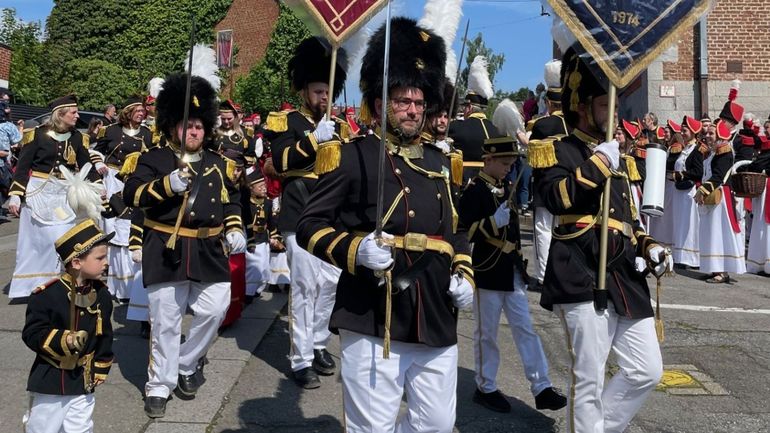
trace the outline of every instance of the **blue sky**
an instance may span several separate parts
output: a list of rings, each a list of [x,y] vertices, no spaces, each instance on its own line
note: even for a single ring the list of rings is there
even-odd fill
[[[506,60],[502,70],[496,77],[495,88],[514,91],[526,85],[533,90],[537,83],[542,81],[543,65],[551,59],[552,49],[550,31],[551,17],[540,17],[541,6],[539,0],[464,0],[463,16],[455,45],[455,52],[459,55],[462,33],[467,19],[471,19],[469,39],[481,32],[487,46],[497,53],[505,53]],[[8,7],[17,9],[17,16],[26,21],[44,21],[53,6],[53,0],[0,0],[0,7]],[[405,14],[418,19],[423,13],[424,0],[406,0]]]

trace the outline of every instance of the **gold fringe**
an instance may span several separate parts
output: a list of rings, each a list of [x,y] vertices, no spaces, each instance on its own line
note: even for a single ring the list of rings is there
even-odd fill
[[[341,149],[342,145],[341,142],[335,140],[319,144],[316,153],[316,158],[314,172],[318,175],[328,173],[335,170],[339,167],[341,158]]]
[[[67,164],[71,166],[76,164],[77,160],[76,158],[76,154],[72,146],[68,141],[64,150],[63,155],[64,159],[66,160]]]
[[[174,250],[176,245],[177,236],[187,205],[189,194],[188,192],[185,192],[182,204],[178,213],[173,232],[169,238],[166,244],[166,248]]]
[[[22,139],[21,144],[23,146],[33,141],[35,136],[35,132],[36,128],[32,128],[30,129],[24,130]]]
[[[87,134],[81,134],[82,140],[81,138],[82,145],[85,149],[89,149],[90,147],[90,136]]]
[[[338,120],[338,124],[340,128],[340,130],[339,135],[342,140],[346,142],[349,141],[352,135],[352,131],[350,126],[346,121]]]
[[[226,174],[229,179],[234,182],[235,182],[235,173],[236,165],[235,161],[229,160],[231,159],[224,158],[226,165]]]
[[[107,127],[106,126],[102,126],[99,130],[97,134],[97,140],[102,138],[105,136]]]
[[[634,182],[638,182],[642,180],[640,173],[639,173],[635,158],[633,156],[625,155],[624,158],[626,161],[626,165],[629,181]]]
[[[727,153],[732,152],[732,148],[730,144],[728,143],[717,147],[715,151],[716,156],[717,155],[721,155]]]
[[[284,132],[288,130],[288,120],[286,112],[270,112],[266,121],[266,129],[275,132]]]
[[[448,154],[448,158],[449,157],[451,165],[451,169],[452,183],[458,187],[462,186],[463,182],[463,156],[462,151],[457,150]]]
[[[383,359],[389,359],[390,355],[390,347],[391,337],[390,333],[392,313],[392,274],[390,270],[386,270],[384,274],[386,295],[385,316],[383,351]]]
[[[96,336],[100,336],[103,335],[103,320],[101,310],[100,308],[97,308],[97,317],[96,332]]]
[[[363,101],[360,108],[359,115],[359,120],[365,125],[370,126],[373,118],[373,114],[370,108],[367,103]]]
[[[123,164],[119,172],[119,176],[123,177],[132,174],[136,170],[138,159],[141,155],[141,152],[132,152],[126,156]]]
[[[547,139],[545,140],[530,140],[528,147],[528,161],[531,167],[536,169],[552,167],[552,166],[556,165],[557,161],[555,153],[554,140],[552,139]]]

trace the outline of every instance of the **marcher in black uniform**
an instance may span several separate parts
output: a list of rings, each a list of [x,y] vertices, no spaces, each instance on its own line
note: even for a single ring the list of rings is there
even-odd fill
[[[566,430],[584,432],[622,432],[659,381],[662,374],[662,361],[654,327],[648,287],[644,276],[634,268],[635,256],[642,256],[661,273],[669,261],[661,247],[640,229],[633,214],[625,167],[616,141],[601,144],[609,117],[607,91],[571,47],[564,55],[562,69],[562,102],[567,124],[573,129],[570,135],[554,144],[555,159],[543,170],[539,190],[548,208],[558,220],[553,236],[540,304],[545,308],[553,311],[562,319],[572,359]],[[593,302],[598,266],[602,191],[608,179],[611,183],[607,276],[607,288],[610,302],[607,310],[596,310]],[[616,352],[620,371],[604,386],[606,361],[611,349]]]
[[[382,83],[385,31],[381,27],[372,37],[361,67],[361,88],[366,106],[377,120],[383,108],[388,112],[388,125],[378,125],[374,133],[341,146],[341,157],[329,166],[340,166],[321,177],[300,219],[297,234],[300,245],[319,258],[342,267],[330,328],[341,336],[341,369],[346,426],[349,431],[451,431],[455,417],[457,370],[457,309],[472,305],[473,274],[466,232],[455,228],[456,217],[449,159],[438,149],[420,144],[425,108],[441,102],[446,56],[443,40],[409,18],[392,19],[390,70],[387,83]],[[381,133],[387,135],[383,201],[385,212],[382,247],[375,238]],[[406,389],[409,410],[396,426],[399,407]],[[389,99],[381,102],[382,85],[389,87]],[[377,272],[389,269],[381,280]]]
[[[539,338],[532,327],[526,292],[527,283],[526,262],[522,255],[518,215],[511,216],[512,184],[505,178],[519,153],[517,139],[510,137],[493,137],[486,141],[484,148],[484,167],[465,189],[461,199],[459,212],[462,225],[469,228],[469,241],[474,243],[473,253],[474,275],[477,286],[474,308],[477,327],[474,332],[474,349],[477,387],[473,397],[473,401],[497,412],[509,412],[511,408],[506,398],[497,388],[496,381],[500,358],[497,340],[501,312],[505,312],[518,351],[538,409],[560,409],[566,405],[566,398],[554,390],[548,375],[548,363]]]
[[[342,91],[346,75],[341,65],[345,63],[345,50],[339,51],[335,75],[334,94],[330,96],[328,86],[331,57],[328,42],[322,38],[312,37],[301,42],[289,64],[288,70],[293,89],[300,94],[304,104],[298,109],[270,113],[267,122],[268,137],[271,143],[273,163],[278,173],[282,175],[282,194],[278,227],[285,239],[291,278],[290,304],[291,336],[290,364],[296,384],[304,388],[318,388],[321,384],[316,374],[333,375],[337,364],[325,349],[331,335],[328,329],[329,319],[334,302],[335,289],[340,272],[338,267],[322,262],[297,245],[296,236],[297,222],[317,181],[317,173],[325,170],[322,152],[338,153],[341,141],[348,137],[348,125],[343,121],[324,118],[328,106]]]
[[[26,388],[31,394],[30,410],[24,416],[25,431],[31,433],[57,431],[76,432],[93,431],[94,388],[105,381],[113,360],[112,344],[113,336],[111,323],[112,303],[108,289],[99,278],[107,267],[107,242],[114,234],[106,235],[89,218],[66,232],[55,244],[56,251],[65,267],[65,273],[35,289],[29,300],[22,337],[26,345],[36,353]]]
[[[203,381],[195,368],[213,341],[230,300],[230,276],[227,254],[245,250],[246,244],[241,217],[238,192],[226,174],[226,164],[220,155],[204,148],[204,141],[212,137],[217,114],[216,93],[209,83],[197,76],[192,77],[188,125],[184,152],[179,148],[184,128],[182,123],[187,77],[185,73],[168,76],[157,100],[157,126],[166,136],[167,146],[153,149],[140,157],[136,170],[126,181],[124,196],[127,205],[145,208],[145,216],[143,233],[142,268],[149,299],[151,332],[151,359],[146,387],[145,412],[151,418],[164,417],[167,398],[174,388],[179,398],[192,399]],[[182,317],[188,307],[194,312],[192,323],[185,343],[180,345]]]
[[[247,170],[246,178],[249,188],[246,205],[249,209],[249,218],[245,219],[248,243],[246,257],[247,261],[246,278],[246,295],[247,303],[255,297],[259,297],[270,279],[270,237],[277,234],[274,221],[272,200],[268,199],[265,179],[258,165]]]
[[[492,84],[488,77],[487,60],[482,56],[477,56],[471,66],[468,81],[468,92],[465,97],[463,105],[463,119],[450,122],[448,135],[453,139],[455,148],[462,151],[464,168],[463,184],[475,176],[483,165],[482,158],[482,148],[485,140],[493,136],[498,136],[499,132],[492,122],[486,118],[484,111],[487,107],[489,98],[493,96]]]
[[[220,116],[221,126],[217,129],[217,133],[214,143],[214,149],[222,154],[229,149],[235,150],[244,155],[250,167],[256,162],[254,128],[243,128],[240,123],[241,114],[239,105],[228,99],[220,103]]]

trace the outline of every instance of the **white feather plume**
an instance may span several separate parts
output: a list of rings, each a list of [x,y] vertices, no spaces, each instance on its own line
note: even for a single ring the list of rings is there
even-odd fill
[[[476,56],[470,66],[468,80],[468,90],[473,92],[487,99],[490,99],[494,93],[492,84],[489,77],[488,66],[487,59],[483,56]]]
[[[492,121],[496,128],[507,135],[513,137],[517,137],[517,132],[526,130],[524,120],[516,104],[511,100],[507,98],[498,104],[493,114]]]
[[[218,74],[218,69],[216,59],[216,53],[214,49],[207,45],[203,44],[196,44],[193,48],[193,61],[191,75],[198,76],[208,81],[217,93],[221,86],[221,80]],[[184,61],[185,71],[189,73],[188,69],[190,52],[188,51]]]
[[[162,77],[153,77],[149,82],[147,88],[148,94],[154,98],[157,98],[158,95],[163,88],[163,85],[165,81]]]
[[[544,77],[546,84],[547,88],[557,88],[561,87],[560,76],[562,63],[561,60],[551,60],[545,64]]]
[[[755,121],[757,120],[756,116],[752,113],[749,112],[749,113],[744,114],[743,118],[744,122],[746,120]]]
[[[732,81],[731,86],[732,89],[740,90],[741,85],[741,81],[738,79],[736,79]]]
[[[446,75],[454,84],[456,77],[456,72],[457,63],[456,56],[452,48],[458,29],[462,12],[462,6],[463,0],[427,0],[424,9],[424,16],[419,20],[418,25],[424,28],[431,30],[437,35],[443,39],[446,45],[447,56],[446,69]]]
[[[60,164],[59,169],[64,179],[51,178],[53,181],[66,187],[66,195],[68,203],[75,213],[78,219],[91,218],[97,225],[101,217],[101,212],[105,211],[102,205],[101,194],[103,190],[103,186],[87,179],[88,174],[92,167],[91,163],[87,163],[77,173],[73,173],[64,166]]]

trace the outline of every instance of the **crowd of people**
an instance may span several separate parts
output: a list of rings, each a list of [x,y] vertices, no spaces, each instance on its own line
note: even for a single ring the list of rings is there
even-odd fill
[[[385,28],[372,34],[361,68],[362,108],[329,117],[329,107],[344,87],[347,72],[337,64],[330,94],[331,55],[327,41],[314,36],[299,43],[288,65],[288,79],[303,104],[271,112],[262,125],[257,115],[244,116],[239,103],[218,97],[216,81],[195,70],[151,80],[146,95],[129,99],[84,133],[76,129],[78,102],[73,94],[50,102],[51,119],[32,130],[0,122],[0,173],[7,172],[8,213],[20,219],[16,262],[8,297],[29,299],[23,341],[37,354],[27,386],[34,399],[24,421],[29,432],[92,428],[93,391],[106,378],[113,359],[110,318],[113,302],[129,302],[128,319],[142,322],[141,332],[151,342],[143,409],[149,418],[162,418],[170,395],[192,400],[204,382],[206,354],[221,327],[235,324],[242,309],[271,284],[289,285],[290,350],[288,366],[297,385],[307,390],[322,386],[318,375],[341,374],[346,431],[452,431],[455,418],[458,355],[457,324],[459,310],[472,310],[476,323],[473,339],[476,389],[472,400],[493,411],[508,412],[512,407],[496,383],[501,356],[497,342],[501,313],[505,314],[538,410],[566,409],[567,427],[579,432],[623,432],[662,375],[662,358],[654,326],[646,274],[662,275],[676,265],[701,268],[710,283],[730,282],[730,274],[770,272],[767,193],[738,199],[728,179],[737,171],[759,173],[769,168],[770,142],[755,119],[745,115],[733,91],[718,119],[689,117],[660,126],[653,112],[639,120],[620,119],[612,141],[605,138],[610,119],[607,90],[574,48],[545,66],[545,83],[521,113],[497,109],[491,121],[485,114],[493,92],[484,57],[473,59],[460,115],[450,104],[455,91],[445,71],[447,45],[435,32],[408,18],[393,18],[388,81],[384,81]],[[550,381],[548,360],[530,318],[527,290],[541,291],[540,306],[554,312],[563,325],[572,362],[566,397]],[[652,143],[663,147],[667,156],[662,217],[644,215],[647,151]],[[606,290],[598,290],[602,190],[610,183]],[[535,233],[532,277],[522,249],[519,215],[532,209]],[[620,371],[605,383],[605,364],[611,349],[616,353]],[[332,334],[340,335],[340,367],[326,348]],[[194,316],[183,341],[181,320],[188,310]],[[16,144],[19,156],[12,169],[7,158]],[[397,417],[405,393],[407,413]]]

